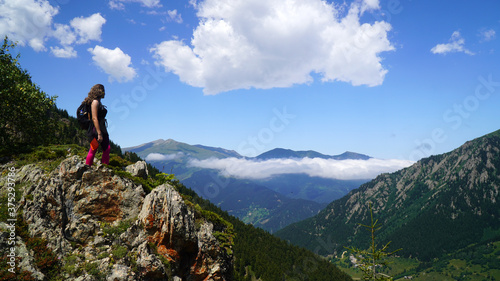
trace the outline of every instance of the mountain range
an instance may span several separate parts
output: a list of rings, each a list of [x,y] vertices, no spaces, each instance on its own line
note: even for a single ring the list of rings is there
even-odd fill
[[[313,151],[296,151],[288,149],[278,148],[265,152],[253,158],[244,157],[232,150],[201,145],[191,145],[170,139],[166,140],[161,139],[133,147],[126,148],[122,150],[135,153],[163,172],[172,173],[183,183],[191,188],[204,198],[209,200],[231,214],[249,223],[271,232],[278,230],[287,225],[310,217],[316,214],[330,202],[341,197],[368,180],[364,179],[345,180],[324,178],[295,173],[276,175],[272,177],[260,179],[245,179],[222,175],[219,170],[196,167],[190,163],[194,159],[198,160],[231,158],[263,161],[274,159],[297,159],[312,158],[342,160],[350,159],[361,160],[372,159],[369,156],[352,152],[332,156]]]
[[[339,155],[332,156],[323,154],[312,150],[304,151],[296,151],[288,149],[279,148],[275,148],[275,149],[265,152],[255,157],[255,158],[261,160],[274,159],[285,158],[283,159],[292,158],[307,158],[305,157],[311,158],[332,159],[339,160],[354,159],[367,160],[371,158],[369,156],[357,153],[351,152],[345,152]]]
[[[275,235],[296,245],[305,247],[325,256],[339,254],[349,245],[367,249],[369,240],[369,233],[361,229],[360,224],[368,224],[370,219],[369,204],[373,206],[374,216],[379,220],[381,227],[377,235],[380,245],[390,242],[391,250],[402,249],[398,254],[404,257],[411,257],[434,265],[438,259],[451,259],[459,252],[473,252],[480,247],[484,251],[493,250],[500,240],[500,130],[467,142],[451,152],[422,159],[413,165],[393,173],[385,173],[351,191],[344,197],[331,203],[316,215],[303,221],[292,224],[278,231]],[[484,258],[480,253],[482,265],[489,269],[500,270],[498,255]],[[466,256],[466,263],[470,263],[477,254]]]
[[[261,179],[244,179],[224,175],[220,170],[196,167],[189,164],[189,158],[206,159],[247,159],[230,150],[197,145],[193,146],[170,140],[160,140],[127,150],[132,151],[147,159],[158,168],[169,169],[182,179],[185,184],[229,213],[249,223],[271,232],[290,243],[310,250],[335,261],[348,245],[366,249],[369,245],[369,233],[362,229],[361,224],[367,224],[370,216],[369,205],[372,204],[373,211],[381,226],[377,234],[379,244],[391,242],[390,249],[402,249],[398,254],[403,258],[411,259],[413,266],[409,272],[430,272],[437,263],[451,272],[456,271],[466,275],[475,270],[468,268],[476,266],[487,277],[496,276],[495,270],[500,270],[500,262],[492,257],[499,252],[500,234],[500,210],[499,206],[500,176],[500,130],[467,142],[451,152],[422,159],[410,166],[391,173],[383,173],[371,180],[343,180],[312,177],[306,174],[281,174]],[[365,155],[349,152],[334,156],[325,155],[314,151],[298,151],[276,148],[251,159],[257,162],[310,158],[329,159],[355,159],[368,162],[371,158]],[[462,269],[455,268],[458,256],[470,267]],[[163,155],[165,160],[154,160],[155,153]],[[320,201],[329,193],[328,201]],[[408,270],[399,270],[400,275]]]

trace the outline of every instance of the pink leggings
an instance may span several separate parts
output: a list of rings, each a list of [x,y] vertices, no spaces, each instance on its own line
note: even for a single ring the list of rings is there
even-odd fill
[[[108,147],[104,150],[103,151],[101,162],[104,164],[109,164],[110,154],[110,146],[108,143]],[[94,163],[93,162],[97,149],[96,150],[92,150],[92,148],[90,148],[88,154],[86,158],[86,164],[90,166]]]

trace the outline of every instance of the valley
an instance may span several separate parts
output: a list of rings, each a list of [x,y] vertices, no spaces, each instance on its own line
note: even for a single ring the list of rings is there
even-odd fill
[[[316,177],[305,174],[280,174],[265,178],[239,178],[225,174],[223,170],[194,166],[190,159],[246,159],[234,151],[198,145],[194,146],[180,143],[172,140],[165,141],[161,140],[125,150],[134,152],[150,161],[157,169],[174,173],[186,185],[230,214],[239,218],[244,222],[266,230],[287,241],[327,257],[336,265],[355,279],[361,275],[354,267],[343,247],[350,246],[367,247],[367,234],[360,231],[358,224],[366,221],[368,201],[373,203],[375,215],[379,218],[383,226],[378,234],[381,243],[391,242],[391,249],[402,248],[397,256],[389,258],[390,265],[383,271],[399,280],[410,278],[417,280],[498,280],[500,272],[499,246],[500,230],[498,203],[500,179],[497,169],[500,165],[500,130],[468,142],[451,152],[422,159],[409,167],[390,173],[383,173],[372,179],[346,180]],[[279,159],[301,159],[307,157],[322,159],[348,159],[369,160],[369,156],[350,152],[335,156],[329,156],[313,151],[296,151],[284,149],[274,149],[255,157],[253,161],[275,161]],[[151,159],[153,154],[163,155],[164,159]]]
[[[451,152],[422,159],[411,166],[391,173],[383,173],[372,179],[346,180],[316,177],[305,174],[280,174],[264,178],[240,178],[224,174],[223,170],[193,165],[192,159],[246,159],[234,151],[199,145],[194,146],[170,140],[160,140],[125,150],[136,153],[161,170],[174,173],[182,182],[200,195],[241,220],[275,234],[279,237],[321,255],[331,257],[332,262],[354,277],[358,274],[347,256],[340,258],[345,246],[350,245],[366,247],[367,235],[359,231],[357,224],[366,220],[368,202],[373,202],[375,213],[384,225],[378,234],[381,242],[391,241],[391,248],[403,248],[386,272],[398,278],[411,275],[417,280],[444,280],[467,276],[464,280],[497,278],[500,267],[497,260],[493,258],[498,252],[498,241],[500,234],[498,199],[500,183],[496,168],[500,166],[500,132],[498,131],[468,142]],[[313,151],[296,151],[285,149],[275,149],[254,157],[253,161],[278,161],[275,159],[302,159],[306,157],[320,159],[348,159],[369,160],[370,156],[349,152],[335,156],[329,156]]]
[[[190,145],[169,139],[167,140],[158,140],[137,146],[122,149],[126,152],[131,152],[135,153],[162,172],[174,174],[182,183],[191,188],[200,196],[209,200],[224,210],[246,222],[254,225],[272,233],[292,223],[314,216],[329,203],[344,196],[351,190],[370,180],[365,179],[341,180],[295,173],[291,174],[281,174],[266,178],[249,179],[226,176],[216,169],[198,167],[192,164],[194,159],[198,160],[215,159],[246,159],[235,151],[200,145]],[[271,159],[302,159],[306,157],[312,157],[320,159],[346,160],[347,159],[366,160],[372,157],[356,153],[348,152],[334,156],[329,156],[313,151],[295,151],[284,149],[274,149],[251,159],[258,161],[265,161]]]
[[[391,173],[383,174],[354,190],[344,197],[331,203],[317,215],[308,219],[288,226],[275,234],[293,244],[305,247],[321,255],[331,257],[333,261],[352,274],[351,263],[341,256],[347,246],[368,247],[368,233],[360,230],[359,224],[366,224],[368,217],[368,203],[373,204],[374,215],[379,219],[381,227],[376,235],[380,244],[391,242],[389,250],[402,249],[389,272],[397,277],[403,274],[418,276],[420,280],[498,280],[499,269],[500,212],[499,203],[500,177],[498,171],[500,164],[500,130],[467,142],[451,152],[422,159],[410,167]]]

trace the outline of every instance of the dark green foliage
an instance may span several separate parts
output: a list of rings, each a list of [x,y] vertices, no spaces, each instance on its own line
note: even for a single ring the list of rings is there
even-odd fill
[[[128,249],[128,248],[124,246],[116,245],[114,245],[112,250],[113,258],[115,258],[117,260],[124,258],[126,255],[127,257]]]
[[[103,232],[105,236],[110,236],[116,239],[117,238],[123,233],[131,226],[132,220],[121,220],[117,226],[111,226],[111,224],[103,222],[101,227]]]
[[[64,265],[62,269],[64,272],[70,275],[75,275],[77,276],[81,274],[81,270],[83,270],[78,266],[79,261],[78,257],[75,255],[70,255],[63,258],[63,263]]]
[[[200,197],[192,190],[177,181],[175,185],[176,189],[184,196],[189,197],[193,203],[198,205],[205,210],[205,214],[213,213],[231,224],[234,228],[235,235],[233,248],[234,254],[234,271],[235,280],[251,280],[249,274],[253,274],[257,278],[259,278],[264,281],[287,280],[315,280],[319,281],[332,280],[352,280],[349,276],[341,271],[328,261],[303,248],[291,245],[263,230],[244,223],[235,217],[230,215],[208,201]]]
[[[0,156],[9,154],[20,151],[24,148],[45,144],[55,139],[55,133],[57,128],[57,124],[53,116],[55,112],[55,97],[50,97],[46,94],[35,84],[31,80],[31,78],[27,71],[22,69],[18,63],[19,55],[14,57],[9,53],[15,46],[6,37],[0,50],[0,94],[2,101],[0,104],[0,142],[2,145],[0,148]]]
[[[11,156],[16,163],[16,166],[20,167],[28,164],[37,163],[39,167],[48,172],[51,171],[59,165],[61,161],[65,159],[69,155],[78,155],[83,157],[87,154],[86,149],[82,147],[75,144],[71,144],[67,145],[51,145],[36,147],[28,152],[15,155]]]
[[[134,163],[138,161],[140,161],[142,160],[136,153],[132,152],[125,152],[123,156],[123,158],[127,159],[129,161]]]
[[[273,236],[261,229],[245,224],[238,220],[231,221],[235,226],[236,234],[234,250],[235,260],[235,270],[236,280],[245,280],[247,270],[251,271],[256,277],[265,280],[316,280],[320,281],[327,280],[350,280],[352,279],[326,260],[302,248],[291,245]]]
[[[111,148],[110,153],[114,154],[121,157],[124,157],[123,153],[122,155],[122,150],[119,145],[110,140],[110,144]],[[137,161],[131,161],[134,163]]]
[[[84,264],[84,268],[86,272],[90,275],[95,277],[98,280],[106,280],[105,277],[106,277],[105,274],[100,271],[98,267],[99,267],[99,264],[96,262],[87,262]]]
[[[118,156],[114,156],[113,154],[112,158],[110,155],[110,159],[109,166],[110,166],[118,168],[122,168],[128,166],[130,162]]]

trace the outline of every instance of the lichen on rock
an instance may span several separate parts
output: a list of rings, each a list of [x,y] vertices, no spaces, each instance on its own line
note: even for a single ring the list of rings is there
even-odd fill
[[[62,161],[56,169],[48,173],[32,164],[17,168],[16,182],[21,188],[22,195],[19,206],[28,237],[17,237],[19,250],[30,236],[46,241],[46,248],[57,256],[57,272],[50,272],[66,280],[232,280],[232,257],[225,248],[220,245],[213,232],[213,222],[206,220],[200,221],[193,207],[185,203],[181,195],[170,184],[162,184],[146,195],[142,185],[118,175],[111,169],[104,165],[86,166],[80,156],[71,156]],[[33,251],[27,250],[23,259],[21,270],[32,272],[31,276],[36,280],[47,278],[41,273]],[[124,170],[133,172],[134,177],[147,177],[146,163],[142,161],[128,167]],[[3,239],[0,243],[0,252],[7,251]]]

